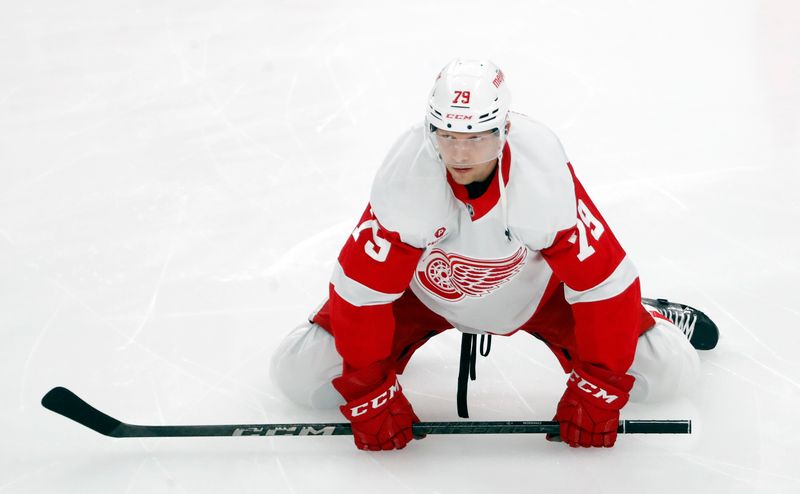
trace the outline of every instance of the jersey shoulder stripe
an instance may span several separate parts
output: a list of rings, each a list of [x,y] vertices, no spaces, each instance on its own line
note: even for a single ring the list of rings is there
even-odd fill
[[[339,296],[353,306],[360,307],[387,304],[399,299],[403,293],[384,293],[366,286],[352,279],[346,275],[340,263],[337,262],[330,282]]]
[[[610,299],[617,296],[622,293],[631,286],[638,277],[638,272],[633,263],[626,255],[614,271],[604,280],[592,288],[580,291],[571,289],[565,284],[564,288],[565,298],[570,305],[578,303],[589,302],[595,302]]]

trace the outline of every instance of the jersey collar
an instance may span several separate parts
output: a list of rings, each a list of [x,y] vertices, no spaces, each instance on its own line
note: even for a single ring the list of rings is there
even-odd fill
[[[476,221],[488,213],[497,203],[500,198],[500,194],[498,181],[500,174],[496,173],[486,191],[480,197],[470,200],[466,186],[458,184],[453,180],[449,172],[446,171],[447,180],[456,198],[467,206],[470,211],[472,221]],[[510,149],[507,141],[503,148],[501,164],[504,185],[508,184],[510,173],[510,164],[511,156]]]

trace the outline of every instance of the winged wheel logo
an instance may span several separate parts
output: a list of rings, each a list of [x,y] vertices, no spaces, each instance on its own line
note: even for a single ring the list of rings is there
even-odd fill
[[[490,293],[512,279],[524,266],[527,255],[527,249],[522,245],[515,253],[506,258],[489,260],[472,258],[453,253],[447,253],[439,249],[434,249],[422,262],[415,275],[418,282],[421,286],[434,295],[449,301],[457,301],[467,297],[481,297]]]

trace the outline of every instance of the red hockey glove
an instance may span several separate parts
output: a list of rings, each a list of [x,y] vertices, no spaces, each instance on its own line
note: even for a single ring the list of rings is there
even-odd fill
[[[370,392],[356,397],[352,397],[353,383],[352,377],[344,376],[334,379],[333,384],[348,401],[340,410],[347,419],[351,422],[355,444],[359,449],[376,451],[380,450],[403,449],[412,438],[412,424],[419,421],[410,404],[403,394],[395,372],[390,372],[384,381]]]
[[[558,404],[555,419],[560,423],[560,439],[573,447],[612,447],[616,440],[620,409],[627,403],[634,379],[631,375],[615,373],[595,366],[586,365],[573,370],[568,379],[567,388]]]

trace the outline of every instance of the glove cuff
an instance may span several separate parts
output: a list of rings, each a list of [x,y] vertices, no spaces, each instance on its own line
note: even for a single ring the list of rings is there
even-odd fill
[[[615,373],[593,365],[578,365],[573,370],[568,379],[567,386],[597,407],[612,410],[620,410],[628,402],[629,394],[635,380],[631,375]]]
[[[389,406],[392,401],[399,395],[402,395],[402,389],[394,371],[390,372],[385,381],[370,393],[352,400],[340,407],[342,414],[351,422],[358,422],[369,419],[380,413]]]
[[[363,396],[382,386],[391,372],[387,365],[381,361],[360,369],[355,369],[345,363],[343,366],[343,372],[342,376],[332,379],[332,383],[334,387],[343,397],[348,402]]]

